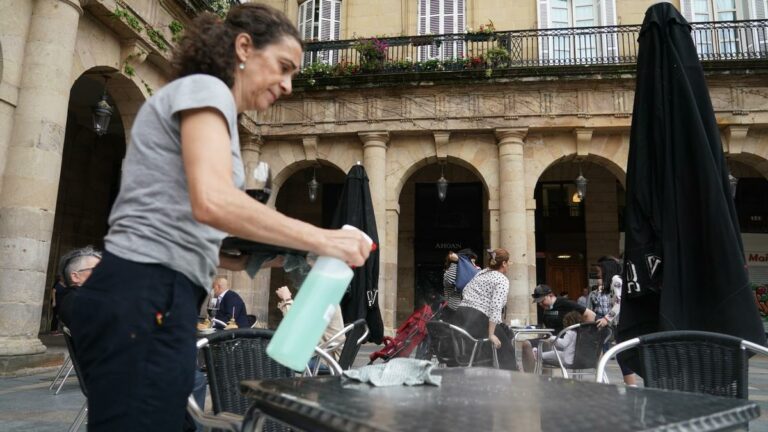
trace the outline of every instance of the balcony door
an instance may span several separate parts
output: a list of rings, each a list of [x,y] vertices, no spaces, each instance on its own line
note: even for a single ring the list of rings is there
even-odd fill
[[[465,19],[466,15],[465,0],[418,0],[418,35],[439,35],[461,33],[465,32]],[[464,57],[465,48],[463,40],[447,40],[420,47],[418,53],[418,61],[433,59],[445,60]]]
[[[556,65],[569,64],[591,64],[608,62],[617,56],[617,44],[616,35],[608,31],[603,31],[597,27],[615,25],[616,21],[615,12],[615,0],[538,0],[538,11],[539,29],[545,29],[539,41],[540,56],[543,63]]]
[[[696,25],[692,33],[697,50],[702,59],[742,58],[746,56],[751,57],[757,54],[764,55],[768,54],[768,37],[764,26],[747,23],[737,23],[738,20],[765,20],[768,7],[765,0],[681,0],[681,12],[688,21],[695,23],[708,23]]]

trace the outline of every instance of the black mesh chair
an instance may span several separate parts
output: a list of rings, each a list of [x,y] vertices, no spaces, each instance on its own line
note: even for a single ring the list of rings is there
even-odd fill
[[[466,367],[481,366],[491,366],[495,368],[499,367],[497,351],[493,346],[489,339],[476,339],[463,329],[443,321],[428,321],[426,325],[431,345],[431,351],[436,357],[439,363],[449,366],[462,366]]]
[[[77,376],[80,387],[81,390],[86,399],[83,405],[69,429],[68,432],[74,432],[78,430],[87,417],[88,407],[87,399],[88,395],[84,384],[80,367],[75,355],[75,351],[70,330],[65,326],[63,326],[62,330],[71,362]]]
[[[754,352],[768,355],[768,348],[728,335],[698,331],[669,331],[649,334],[620,343],[606,352],[598,366],[598,382],[602,382],[602,374],[608,361],[618,353],[629,350],[635,350],[638,356],[641,370],[636,371],[642,376],[646,387],[709,394],[718,396],[748,399],[748,350]]]
[[[274,333],[272,330],[260,329],[238,329],[221,331],[199,340],[197,346],[202,350],[207,371],[214,415],[204,414],[191,396],[188,400],[188,410],[191,416],[203,426],[234,431],[241,431],[243,416],[252,404],[240,393],[240,382],[246,380],[277,378],[291,378],[295,376],[294,371],[276,362],[267,356],[266,348]],[[267,421],[264,430],[269,431],[285,431],[290,430],[277,422]]]
[[[557,365],[542,364],[544,368],[560,368],[564,378],[587,375],[596,374],[599,361],[601,357],[603,346],[612,339],[612,330],[608,327],[598,328],[594,322],[576,324],[565,328],[557,334],[557,338],[563,337],[567,331],[572,330],[576,332],[576,344],[574,352],[574,357],[571,363],[566,363],[558,350],[554,350],[556,357]]]
[[[345,328],[347,331],[346,336],[346,340],[339,356],[338,365],[344,370],[351,368],[362,344],[367,339],[369,332],[365,319],[359,319]],[[350,326],[352,327],[347,330]]]
[[[321,351],[328,355],[322,356],[313,365],[308,365],[304,375],[307,376],[314,376],[331,374],[336,375],[332,370],[325,369],[321,369],[320,366],[323,362],[332,369],[337,365],[344,371],[351,368],[362,344],[366,341],[369,333],[365,319],[359,319],[345,327],[315,349],[316,354],[320,354]],[[331,356],[338,351],[341,344],[341,350],[339,354],[338,361],[329,362],[325,359]],[[343,345],[339,342],[341,339],[341,335],[345,337]]]

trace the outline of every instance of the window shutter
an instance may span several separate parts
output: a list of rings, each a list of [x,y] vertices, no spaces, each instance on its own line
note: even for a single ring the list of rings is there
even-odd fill
[[[601,25],[606,26],[613,26],[617,25],[615,0],[600,0],[599,7],[599,11],[601,19]],[[613,33],[603,35],[603,44],[606,48],[606,52],[601,54],[608,57],[608,62],[612,63],[618,61],[618,44],[617,35]]]
[[[466,14],[465,5],[466,5],[465,0],[457,0],[456,8],[457,18],[457,26],[456,33],[461,33],[465,32],[466,27],[465,18]],[[458,42],[457,45],[456,57],[459,58],[463,57],[465,51],[464,42]]]
[[[417,27],[418,25],[417,33],[420,35],[425,35],[428,33],[427,20],[427,10],[428,0],[419,0],[418,9],[418,20]],[[418,57],[417,61],[424,61],[427,57],[427,46],[420,46],[417,53]]]
[[[456,19],[455,8],[455,4],[456,0],[443,0],[442,27],[441,33],[446,34],[456,33],[457,32],[455,20]],[[454,57],[456,43],[454,42],[443,44],[443,51],[441,57],[443,59],[448,59]]]
[[[764,28],[754,28],[749,36],[748,46],[749,52],[764,53],[768,52],[768,36]],[[765,20],[768,13],[768,4],[766,4],[766,0],[752,0],[751,9],[751,14],[747,19]]]
[[[441,23],[442,19],[441,8],[441,0],[429,0],[428,11],[428,33],[437,34],[441,34]],[[439,56],[440,48],[434,45],[429,46],[428,53],[428,58],[435,58]]]
[[[313,37],[314,4],[315,0],[308,0],[299,5],[298,22],[298,27],[299,33],[303,40],[310,41]],[[302,59],[302,65],[307,65],[312,63],[312,53],[306,50]]]
[[[680,11],[686,20],[693,23],[693,4],[692,4],[694,0],[680,0],[681,9]]]
[[[549,28],[549,0],[538,0],[538,6],[537,10],[538,16],[538,29],[545,29]],[[547,37],[540,37],[538,42],[539,46],[539,56],[541,61],[545,62],[550,58],[549,49],[549,42]]]
[[[320,24],[319,27],[320,31],[319,40],[324,41],[338,40],[340,31],[340,22],[341,0],[315,0],[320,2],[319,13]],[[338,63],[338,51],[329,50],[320,52],[320,58],[324,63],[333,64]]]

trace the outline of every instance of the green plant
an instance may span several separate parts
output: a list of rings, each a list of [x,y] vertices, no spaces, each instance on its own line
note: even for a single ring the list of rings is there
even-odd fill
[[[172,36],[172,41],[175,43],[179,42],[183,34],[184,28],[180,22],[176,20],[172,20],[169,24],[168,27],[171,32]]]
[[[166,51],[168,47],[166,42],[164,38],[161,33],[150,26],[146,27],[147,34],[152,42],[156,45],[158,49],[162,51]]]
[[[150,97],[151,96],[153,95],[153,90],[151,86],[145,81],[142,78],[141,81],[145,88],[145,89]]]
[[[113,16],[125,22],[132,28],[137,32],[140,33],[143,29],[137,17],[130,12],[126,9],[123,9],[118,6],[116,6]]]
[[[135,76],[135,68],[126,62],[123,68],[123,72],[128,76],[131,77]]]
[[[225,18],[231,6],[230,2],[227,0],[208,0],[208,4],[210,9],[216,14],[223,19]]]
[[[501,67],[508,67],[510,59],[510,55],[509,51],[502,47],[494,47],[487,50],[484,55],[486,62],[489,66],[498,68]]]
[[[388,46],[387,42],[374,37],[369,39],[362,38],[357,40],[353,47],[360,55],[360,62],[364,67],[379,66],[386,60]]]

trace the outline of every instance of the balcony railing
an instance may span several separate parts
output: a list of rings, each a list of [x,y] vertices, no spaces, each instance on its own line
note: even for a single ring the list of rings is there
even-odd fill
[[[219,14],[225,13],[230,7],[241,3],[241,0],[176,0],[176,2],[182,5],[186,11],[192,15],[196,15],[203,12],[211,12]]]
[[[532,68],[568,69],[572,66],[633,65],[637,60],[640,25],[502,31],[489,33],[470,33],[313,42],[306,43],[300,78],[308,79],[362,75],[405,74],[418,72],[485,71],[486,75],[493,75],[496,71]],[[741,21],[692,23],[692,35],[701,61],[722,61],[768,59],[768,20],[747,20]]]

